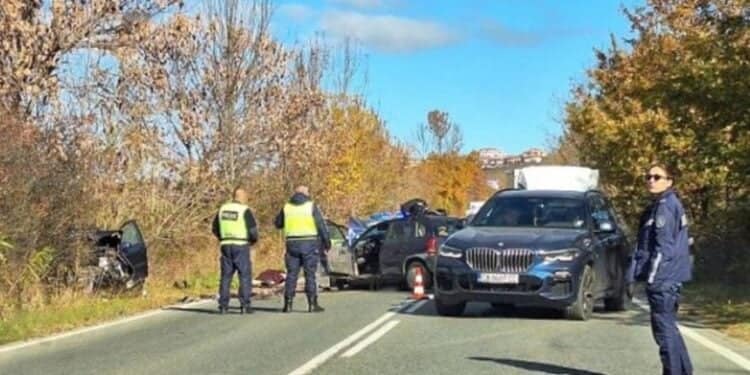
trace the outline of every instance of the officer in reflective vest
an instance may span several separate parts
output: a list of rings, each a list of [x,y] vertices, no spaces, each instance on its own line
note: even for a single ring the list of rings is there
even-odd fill
[[[220,242],[221,260],[220,264],[221,270],[221,278],[219,290],[219,312],[223,314],[227,313],[230,297],[230,286],[235,270],[238,274],[240,283],[239,290],[239,297],[241,304],[240,313],[252,313],[251,302],[251,271],[250,246],[257,242],[258,234],[256,222],[250,208],[246,205],[247,199],[247,192],[241,188],[235,188],[233,195],[233,200],[221,206],[213,222],[213,233]]]
[[[641,216],[636,252],[634,253],[628,278],[629,282],[645,282],[651,317],[652,333],[658,346],[663,369],[662,373],[668,375],[689,375],[693,373],[693,369],[686,346],[678,328],[677,315],[681,293],[682,283],[692,280],[692,267],[689,251],[688,223],[682,203],[673,188],[674,170],[663,164],[655,164],[650,167],[645,177],[647,187],[653,199]]]
[[[276,228],[283,230],[286,244],[285,262],[287,271],[287,277],[285,283],[284,307],[282,312],[291,312],[296,289],[297,280],[300,268],[304,268],[305,276],[305,291],[307,295],[309,312],[321,312],[325,310],[318,304],[316,277],[317,266],[320,261],[321,250],[327,252],[331,246],[330,236],[323,218],[318,208],[309,197],[309,189],[304,186],[300,186],[295,189],[295,193],[285,205],[276,218],[275,223]]]

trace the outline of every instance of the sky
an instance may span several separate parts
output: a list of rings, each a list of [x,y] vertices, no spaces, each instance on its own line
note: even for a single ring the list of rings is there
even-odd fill
[[[357,88],[385,121],[391,134],[405,141],[415,142],[415,129],[426,120],[427,112],[434,109],[445,111],[462,129],[464,141],[463,152],[491,146],[515,155],[531,147],[547,148],[553,136],[560,134],[563,107],[572,86],[585,80],[587,70],[594,62],[594,49],[608,47],[611,33],[620,40],[632,35],[629,24],[622,10],[644,4],[642,0],[372,0],[276,0],[272,27],[274,34],[285,42],[305,41],[317,33],[334,42],[350,38],[358,44],[367,79]]]

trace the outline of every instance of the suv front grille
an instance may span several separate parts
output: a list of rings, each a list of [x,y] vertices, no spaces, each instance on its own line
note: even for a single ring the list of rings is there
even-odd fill
[[[471,248],[466,251],[466,260],[469,266],[476,271],[485,272],[496,272],[519,273],[526,272],[533,263],[534,259],[534,252],[529,249],[505,249],[501,250],[489,248]]]

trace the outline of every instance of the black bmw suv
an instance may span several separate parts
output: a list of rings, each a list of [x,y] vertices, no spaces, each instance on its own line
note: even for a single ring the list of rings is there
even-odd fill
[[[615,213],[603,193],[596,191],[509,190],[498,191],[485,203],[466,228],[451,235],[439,249],[434,275],[436,308],[440,315],[456,316],[462,314],[468,301],[489,302],[495,306],[512,305],[560,309],[569,319],[586,320],[591,316],[595,302],[603,298],[606,310],[615,311],[624,309],[628,299],[624,276],[631,247]]]

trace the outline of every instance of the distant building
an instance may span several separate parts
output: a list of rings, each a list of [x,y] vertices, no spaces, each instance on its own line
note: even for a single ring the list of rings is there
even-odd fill
[[[534,163],[538,164],[541,163],[546,155],[544,151],[540,149],[536,148],[532,148],[522,153],[521,157],[524,164],[525,163]]]
[[[511,165],[518,164],[522,163],[523,159],[521,156],[509,156],[504,159],[504,164]]]
[[[484,148],[479,150],[479,156],[483,169],[492,169],[501,167],[503,164],[503,159],[505,155],[501,150],[494,148]]]
[[[494,148],[483,148],[478,151],[480,152],[479,153],[480,159],[488,159],[486,160],[493,159],[502,159],[505,155],[501,150]]]
[[[538,164],[542,163],[546,153],[542,150],[538,148],[532,148],[523,152],[519,155],[508,155],[496,148],[483,148],[478,150],[481,163],[483,169],[498,169],[525,164]]]
[[[494,179],[491,179],[487,180],[487,185],[494,190],[499,190],[500,188],[499,181]]]

